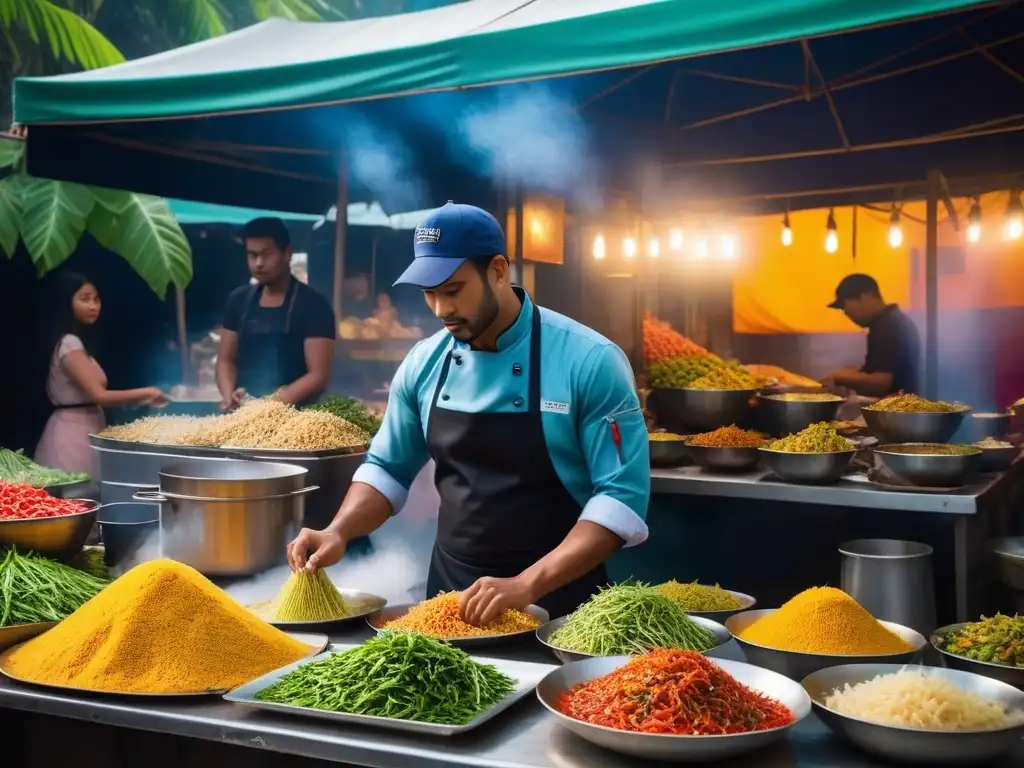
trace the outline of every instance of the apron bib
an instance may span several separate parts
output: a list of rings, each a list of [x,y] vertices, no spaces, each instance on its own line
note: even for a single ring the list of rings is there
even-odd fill
[[[291,323],[297,291],[296,281],[292,278],[282,306],[284,310],[283,322],[280,313],[273,312],[274,308],[260,308],[258,302],[262,292],[262,286],[255,286],[249,291],[239,324],[238,356],[239,364],[238,386],[244,388],[253,397],[266,397],[293,380],[287,376],[286,356],[291,352],[287,343],[291,330]],[[262,321],[249,316],[255,302],[257,309],[270,310],[258,314],[268,318]]]

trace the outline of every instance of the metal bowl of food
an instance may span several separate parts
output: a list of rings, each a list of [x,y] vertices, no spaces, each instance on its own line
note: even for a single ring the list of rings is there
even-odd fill
[[[833,692],[871,680],[877,676],[898,673],[903,667],[897,664],[849,664],[822,670],[805,678],[801,684],[811,700],[815,712],[829,728],[845,737],[861,749],[888,760],[928,765],[972,765],[987,763],[1017,747],[1024,732],[1024,725],[1018,721],[1006,727],[989,730],[931,730],[883,724],[839,712],[827,706],[825,702]],[[1024,693],[999,681],[961,671],[925,666],[922,671],[929,676],[939,677],[987,701],[997,702],[1010,710],[1024,710]]]
[[[551,643],[550,639],[552,635],[566,623],[570,616],[563,616],[543,624],[536,631],[536,636],[541,643],[551,650],[554,655],[564,664],[592,658],[600,658],[595,655],[561,648]],[[732,638],[730,632],[721,624],[710,619],[691,614],[690,618],[696,623],[712,634],[716,641],[714,646],[701,653],[706,655],[710,654],[726,645]]]
[[[1008,432],[1012,421],[1012,414],[1007,412],[986,412],[982,413],[972,413],[968,423],[970,425],[972,437],[978,440],[986,438],[1003,439]]]
[[[739,608],[709,611],[686,611],[692,618],[705,618],[724,626],[724,622],[729,618],[739,613],[753,609],[756,605],[757,601],[753,596],[743,593],[731,590],[724,590],[742,602]]]
[[[655,734],[615,729],[578,720],[562,713],[558,701],[571,689],[611,673],[629,661],[629,656],[587,658],[550,671],[537,686],[537,696],[542,704],[556,719],[558,724],[591,743],[612,751],[638,758],[671,762],[706,762],[724,760],[761,749],[783,738],[787,730],[808,716],[811,709],[810,699],[800,684],[770,671],[739,661],[715,659],[714,663],[740,683],[785,705],[792,713],[792,723],[778,728],[737,734],[702,736]]]
[[[709,471],[728,472],[742,471],[756,466],[761,459],[757,447],[712,447],[687,444],[686,447],[690,457],[701,468]]]
[[[772,648],[744,640],[740,635],[754,622],[778,609],[749,610],[735,615],[725,622],[726,627],[736,640],[750,663],[769,669],[796,680],[801,680],[807,676],[825,668],[843,664],[858,663],[866,664],[877,663],[907,664],[911,662],[927,644],[926,638],[911,628],[890,622],[878,621],[882,626],[900,637],[911,646],[913,650],[894,654],[841,655],[798,652]]]
[[[949,488],[958,487],[967,483],[978,469],[982,454],[982,450],[971,446],[959,446],[931,443],[911,443],[879,446],[871,449],[875,469],[883,475],[890,475],[899,481],[915,486]]]
[[[757,389],[681,389],[654,389],[651,396],[654,408],[660,419],[668,425],[676,424],[683,425],[698,431],[709,431],[740,422],[750,412]]]
[[[81,512],[53,517],[12,520],[0,520],[0,549],[10,546],[14,546],[23,551],[30,550],[47,557],[64,557],[76,554],[83,548],[96,520],[98,501],[75,499],[83,508]]]
[[[537,630],[531,628],[518,631],[498,634],[476,634],[457,637],[438,637],[453,646],[464,648],[476,648],[519,641],[527,638]],[[385,630],[387,624],[405,616],[417,604],[401,604],[383,608],[366,616],[366,623],[374,630],[378,632]],[[535,605],[525,607],[524,612],[534,618],[540,627],[550,620],[550,614],[546,610]]]
[[[846,401],[841,396],[824,393],[780,393],[766,394],[762,393],[758,398],[758,408],[764,428],[772,435],[782,436],[797,433],[814,423],[835,421],[840,407]]]
[[[982,451],[978,467],[980,472],[1001,472],[1007,470],[1016,460],[1020,454],[1020,448],[1008,443],[1004,445],[988,445],[983,441],[973,445]]]
[[[667,468],[680,466],[688,462],[688,454],[684,436],[668,432],[651,432],[649,436],[650,460],[653,467]]]
[[[882,443],[948,443],[961,425],[970,410],[954,412],[907,412],[876,410],[869,406],[861,407],[861,413],[869,431]]]
[[[1015,537],[1002,537],[990,542],[989,548],[994,557],[995,574],[1001,583],[1017,591],[1024,592],[1024,537],[1017,536]]]
[[[759,448],[761,459],[778,479],[788,482],[808,484],[831,484],[839,481],[848,468],[856,454],[856,450],[821,453],[806,453],[782,451]]]
[[[994,679],[1018,688],[1024,688],[1024,667],[1018,667],[1006,664],[970,658],[947,650],[955,635],[967,627],[969,623],[958,623],[941,627],[931,634],[931,644],[939,652],[943,665],[949,668],[973,673]]]

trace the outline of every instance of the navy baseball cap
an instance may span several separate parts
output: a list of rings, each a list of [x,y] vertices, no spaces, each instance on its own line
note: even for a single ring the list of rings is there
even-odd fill
[[[879,286],[875,279],[865,274],[851,274],[841,280],[835,291],[836,296],[834,301],[827,307],[834,309],[843,309],[846,301],[852,299],[856,299],[865,294],[880,295]]]
[[[424,288],[433,288],[449,280],[466,259],[484,256],[506,255],[506,243],[503,231],[497,220],[489,213],[475,206],[454,203],[450,200],[446,205],[432,212],[414,231],[414,260],[393,285],[408,284]]]

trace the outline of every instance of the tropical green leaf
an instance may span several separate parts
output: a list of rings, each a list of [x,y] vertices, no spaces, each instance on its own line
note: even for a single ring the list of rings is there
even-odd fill
[[[181,288],[186,287],[192,278],[191,250],[187,239],[165,200],[152,196],[121,192],[128,201],[122,206],[99,205],[94,208],[88,222],[88,230],[101,245],[123,257],[159,297],[164,298],[169,283]],[[110,207],[120,207],[122,212],[116,213]]]
[[[122,214],[132,203],[131,194],[122,190],[90,186],[89,188],[99,205],[114,214]]]
[[[13,257],[20,235],[22,216],[23,200],[22,196],[23,192],[22,185],[24,178],[21,174],[12,174],[0,181],[0,248],[9,258]]]
[[[55,58],[64,59],[90,70],[123,62],[125,58],[113,43],[82,17],[48,0],[0,0],[0,25],[7,29],[17,26],[25,31],[34,43],[46,42]]]
[[[215,37],[225,34],[228,30],[227,23],[230,18],[222,3],[217,0],[174,0],[173,4],[176,15],[181,18],[188,40],[195,42]]]
[[[87,218],[95,206],[95,198],[88,188],[80,184],[39,178],[23,175],[21,185],[22,210],[21,235],[40,276],[44,275],[66,260],[76,248],[80,237],[85,228]]]
[[[324,19],[312,2],[305,0],[252,0],[252,6],[253,12],[257,19],[264,21],[271,18],[282,18],[297,21],[318,22]]]
[[[14,166],[19,163],[24,154],[25,141],[18,139],[0,137],[0,169]]]

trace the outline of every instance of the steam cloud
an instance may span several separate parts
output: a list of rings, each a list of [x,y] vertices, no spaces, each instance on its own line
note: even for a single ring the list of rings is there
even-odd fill
[[[342,128],[343,144],[348,155],[348,163],[353,177],[368,187],[377,198],[386,199],[395,210],[414,210],[421,206],[426,195],[425,186],[412,169],[412,157],[399,136],[354,111],[347,114]]]

